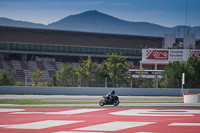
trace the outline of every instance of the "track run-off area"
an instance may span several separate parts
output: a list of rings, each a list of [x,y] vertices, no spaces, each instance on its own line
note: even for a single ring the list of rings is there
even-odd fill
[[[0,107],[0,133],[199,133],[200,129],[200,108],[181,108],[159,107],[112,107],[78,107],[56,108],[42,108],[18,107],[20,108],[12,107]]]

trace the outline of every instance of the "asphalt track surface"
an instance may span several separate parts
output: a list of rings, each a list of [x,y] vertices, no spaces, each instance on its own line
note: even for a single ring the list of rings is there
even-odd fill
[[[183,101],[182,97],[163,97],[123,96],[119,96],[121,102],[146,102],[144,103],[121,103],[116,107],[110,105],[108,106],[101,107],[97,104],[61,104],[51,105],[22,105],[4,104],[0,104],[0,133],[70,133],[180,133],[199,133],[200,129],[200,104],[190,104],[178,103]],[[49,101],[92,101],[97,102],[103,97],[99,96],[76,96],[54,95],[0,95],[0,99],[28,100],[33,99]],[[152,102],[166,102],[164,103],[150,103]],[[168,102],[178,102],[176,103],[166,103]]]
[[[75,101],[92,102],[97,102],[101,100],[102,98],[102,96],[85,96],[75,95],[71,96],[67,95],[0,95],[0,99],[6,99],[23,100],[36,100],[53,101]],[[182,102],[183,100],[183,98],[181,97],[176,97],[158,96],[119,96],[120,101],[123,102]]]
[[[10,108],[0,107],[0,133],[199,133],[200,129],[200,108],[177,108],[161,107],[163,108],[155,107],[91,107],[79,107],[57,108],[42,108],[14,107]]]
[[[157,96],[119,96],[120,101],[121,103],[117,106],[122,107],[183,107],[196,108],[200,108],[200,104],[198,103],[183,103],[183,98],[181,97],[175,97]],[[99,102],[102,98],[102,96],[83,96],[77,95],[73,96],[65,95],[0,95],[0,99],[4,99],[23,100],[35,100],[54,101],[72,101],[91,102]],[[0,107],[99,107],[99,104],[57,104],[29,105],[20,105],[14,104],[16,105],[10,104],[0,104]],[[133,102],[131,103],[122,103],[124,102]],[[108,107],[112,107],[112,104],[111,106]]]

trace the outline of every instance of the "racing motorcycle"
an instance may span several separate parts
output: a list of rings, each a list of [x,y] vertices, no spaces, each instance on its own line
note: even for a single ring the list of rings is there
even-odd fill
[[[101,106],[108,105],[112,105],[116,106],[120,103],[119,99],[117,95],[114,95],[115,92],[113,90],[110,94],[109,92],[105,97],[104,95],[102,100],[100,100],[99,105]]]

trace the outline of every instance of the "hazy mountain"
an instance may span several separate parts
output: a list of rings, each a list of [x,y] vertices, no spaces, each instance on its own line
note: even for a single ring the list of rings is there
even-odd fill
[[[187,33],[188,27],[182,26],[170,27],[166,27],[159,25],[151,23],[143,22],[135,22],[125,21],[97,11],[96,10],[92,10],[75,15],[71,15],[58,21],[48,25],[37,24],[28,22],[18,21],[13,20],[4,18],[0,18],[0,25],[8,26],[27,27],[36,28],[57,29],[74,31],[78,31],[106,33],[125,34],[135,35],[156,36],[163,36],[170,33],[172,34],[176,33],[178,36],[178,30],[179,32],[180,37],[182,37],[184,33]],[[196,34],[196,38],[200,38],[200,26],[196,27],[190,27],[190,33],[192,34]]]
[[[19,27],[23,27],[38,28],[46,28],[46,26],[42,24],[38,24],[29,22],[21,21],[14,20],[2,17],[0,17],[0,25],[3,26],[10,26]]]
[[[72,15],[65,18],[61,20],[54,23],[48,25],[49,28],[60,29],[66,30],[85,31],[93,32],[110,33],[124,34],[143,35],[152,35],[152,30],[154,31],[154,35],[158,36],[156,35],[162,36],[158,34],[160,34],[160,31],[162,31],[166,30],[166,27],[161,26],[154,24],[143,22],[132,22],[126,21],[110,16],[106,14],[101,13],[97,11],[89,11],[76,15]]]

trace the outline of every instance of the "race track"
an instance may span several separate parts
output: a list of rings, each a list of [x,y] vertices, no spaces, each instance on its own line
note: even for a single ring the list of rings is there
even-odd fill
[[[200,108],[171,108],[167,107],[163,108],[153,107],[87,107],[83,108],[79,107],[57,108],[16,108],[0,108],[0,132],[3,133],[192,133],[199,133],[200,129]]]
[[[89,96],[73,95],[0,95],[0,99],[5,99],[22,100],[36,100],[53,101],[76,101],[93,102],[99,102],[102,98],[102,96]],[[183,98],[181,97],[176,97],[168,96],[170,97],[164,96],[119,96],[120,102],[182,102],[183,100]]]

